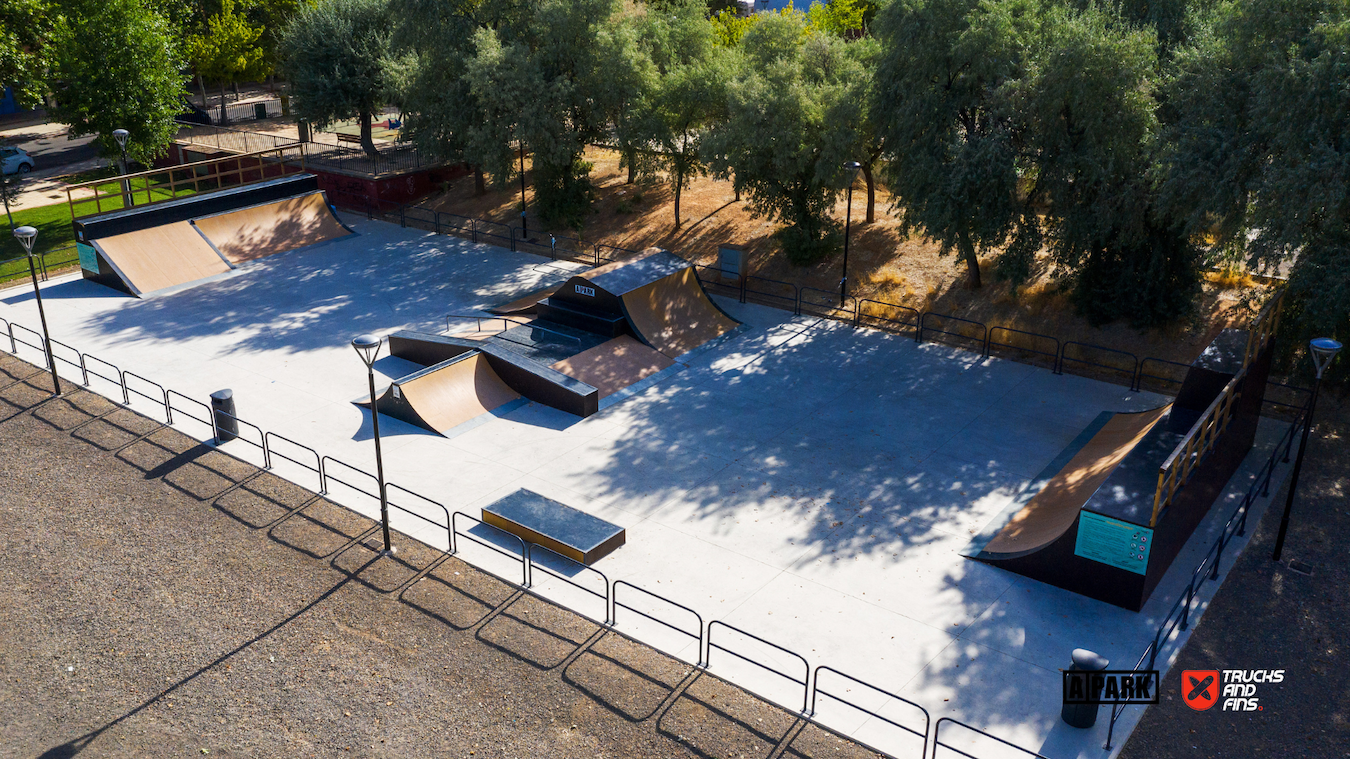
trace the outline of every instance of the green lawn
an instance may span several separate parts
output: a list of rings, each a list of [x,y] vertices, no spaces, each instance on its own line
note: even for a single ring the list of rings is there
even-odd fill
[[[77,262],[78,258],[73,246],[75,241],[69,205],[65,201],[50,205],[21,210],[13,213],[13,226],[32,226],[39,230],[34,252],[46,252],[69,247],[69,249],[47,256],[47,266],[49,270]],[[0,283],[29,274],[22,247],[8,228],[0,241]],[[119,192],[119,182],[111,181],[98,186],[100,193],[119,193],[101,198],[99,204],[103,212],[118,210],[123,207],[123,199]],[[175,196],[166,189],[152,189],[148,194],[143,188],[132,192],[133,203],[143,204],[151,200],[167,200]],[[95,203],[76,203],[77,212],[82,216],[93,215]],[[177,197],[194,194],[190,185],[178,188]],[[100,175],[91,172],[89,176],[81,176],[76,181],[98,179]]]

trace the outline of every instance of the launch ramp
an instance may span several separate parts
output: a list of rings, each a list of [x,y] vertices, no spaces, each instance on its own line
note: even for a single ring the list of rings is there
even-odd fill
[[[110,269],[127,292],[139,296],[229,272],[232,267],[189,222],[183,221],[93,240],[87,244],[99,260],[92,265],[98,270]],[[82,249],[82,264],[89,266],[83,259],[89,252]]]

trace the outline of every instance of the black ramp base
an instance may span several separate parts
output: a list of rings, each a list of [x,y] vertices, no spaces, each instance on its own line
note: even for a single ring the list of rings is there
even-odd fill
[[[543,546],[574,561],[589,566],[626,543],[626,534],[623,528],[525,489],[520,489],[482,509],[482,520],[486,523],[516,535],[527,542]]]
[[[78,241],[95,240],[230,211],[318,191],[317,177],[313,174],[295,173],[283,177],[250,184],[192,195],[155,204],[108,212],[75,220],[74,227]]]

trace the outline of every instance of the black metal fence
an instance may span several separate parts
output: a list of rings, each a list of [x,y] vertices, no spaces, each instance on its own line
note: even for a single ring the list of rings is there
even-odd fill
[[[369,155],[359,148],[343,144],[334,145],[309,141],[306,145],[306,164],[318,168],[327,168],[345,172],[376,176],[384,174],[399,173],[445,165],[444,161],[425,159],[412,143],[379,143],[377,155]]]
[[[180,121],[178,131],[174,138],[177,142],[192,146],[198,146],[223,152],[246,153],[267,149],[299,144],[298,139],[281,135],[230,128],[225,126],[192,124]]]

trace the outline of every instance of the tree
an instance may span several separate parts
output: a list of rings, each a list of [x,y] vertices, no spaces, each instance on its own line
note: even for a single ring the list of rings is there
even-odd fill
[[[236,12],[233,0],[222,0],[220,11],[208,19],[203,32],[188,39],[189,56],[199,76],[219,81],[220,90],[220,112],[219,123],[227,123],[225,84],[243,79],[262,78],[269,69],[264,57],[265,51],[257,44],[264,33],[262,28],[250,24],[243,14]]]
[[[1168,89],[1167,110],[1169,145],[1164,197],[1194,236],[1210,236],[1219,248],[1232,247],[1244,253],[1252,265],[1269,268],[1290,264],[1285,330],[1294,339],[1285,344],[1304,345],[1309,337],[1331,335],[1344,341],[1350,333],[1350,177],[1350,89],[1350,8],[1338,0],[1236,0],[1221,4],[1204,22],[1191,44],[1176,52],[1177,72]],[[1345,377],[1347,363],[1342,359],[1338,372]]]
[[[883,49],[878,65],[871,107],[886,147],[888,185],[896,196],[903,230],[922,232],[939,243],[942,253],[958,250],[967,267],[970,287],[981,286],[978,254],[999,248],[1016,236],[1015,252],[1039,249],[1034,216],[1018,197],[1018,153],[1024,127],[1017,111],[1016,90],[1028,67],[1028,48],[1038,25],[1034,4],[1017,0],[897,0],[879,13],[875,29]]]
[[[1158,201],[1157,181],[1163,147],[1157,114],[1158,50],[1154,31],[1129,24],[1110,11],[1091,6],[1081,12],[1062,6],[1046,9],[1032,64],[1018,93],[1025,125],[1025,162],[1035,169],[1028,174],[1030,203],[1046,208],[1047,237],[1053,260],[1067,275],[1075,305],[1093,324],[1124,318],[1137,327],[1157,326],[1189,313],[1199,292],[1200,253],[1180,224]]]
[[[0,86],[9,85],[17,102],[22,106],[36,105],[45,94],[46,70],[50,53],[49,43],[53,28],[52,15],[42,0],[7,0],[0,4]]]
[[[523,142],[533,152],[537,208],[542,216],[579,229],[591,207],[590,166],[583,160],[586,145],[606,135],[617,92],[609,86],[614,68],[633,58],[625,53],[626,35],[617,17],[621,7],[617,0],[539,0],[535,3],[517,5],[507,0],[494,0],[514,14],[513,23],[478,29],[473,36],[473,55],[467,57],[466,78],[482,119],[471,130],[478,158],[493,176],[509,177],[514,170],[512,158],[515,146]]]
[[[736,65],[746,73],[729,89],[727,121],[711,133],[707,147],[714,170],[734,174],[737,184],[748,193],[751,213],[788,225],[775,234],[791,262],[801,265],[823,260],[836,250],[840,241],[837,222],[829,215],[845,179],[842,167],[857,140],[853,124],[830,122],[829,116],[849,90],[849,83],[862,75],[862,67],[841,39],[809,33],[802,13],[765,15],[742,38],[742,61]]]
[[[703,3],[698,0],[687,0],[670,6],[662,13],[647,13],[643,36],[654,70],[650,86],[650,140],[655,150],[653,157],[658,168],[666,172],[674,192],[675,229],[681,227],[680,205],[682,193],[692,177],[706,173],[707,167],[702,145],[705,137],[726,115],[727,89],[731,76],[732,53],[718,45],[715,28],[703,18]]]
[[[126,151],[131,159],[147,164],[165,153],[178,129],[175,119],[182,110],[184,64],[174,37],[164,19],[137,0],[69,0],[67,11],[56,27],[52,72],[57,107],[50,111],[54,120],[68,125],[71,136],[97,135],[96,144],[103,157],[119,157],[121,152],[111,132],[122,127],[131,133]]]
[[[371,133],[372,116],[383,108],[397,90],[397,69],[391,60],[392,17],[386,0],[322,0],[298,13],[285,30],[280,48],[284,60],[283,69],[293,88],[293,112],[321,129],[339,120],[356,117],[359,121],[361,146],[368,155],[377,155]]]

